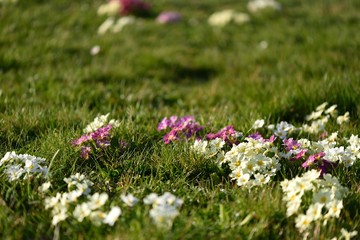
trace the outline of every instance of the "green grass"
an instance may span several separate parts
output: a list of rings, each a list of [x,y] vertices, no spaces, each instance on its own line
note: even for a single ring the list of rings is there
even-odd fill
[[[108,192],[112,201],[121,205],[120,194],[129,191],[141,199],[151,192],[162,193],[169,190],[185,201],[171,231],[161,232],[155,228],[144,205],[140,205],[131,210],[122,206],[123,214],[114,227],[94,227],[87,223],[63,222],[59,230],[61,239],[240,239],[301,239],[292,218],[287,218],[280,185],[281,177],[269,185],[249,192],[238,187],[225,177],[218,178],[216,164],[195,157],[190,151],[191,141],[163,145],[162,134],[156,131],[157,124],[166,115],[193,115],[210,133],[230,124],[240,131],[247,132],[257,118],[266,118],[270,122],[287,121],[298,126],[304,121],[304,117],[322,103],[337,104],[340,113],[350,112],[351,122],[339,130],[341,136],[348,137],[352,134],[360,134],[360,65],[359,0],[281,1],[283,8],[282,12],[251,15],[251,21],[241,26],[232,24],[220,29],[215,29],[207,24],[207,18],[213,12],[228,8],[246,12],[246,1],[231,1],[201,0],[197,1],[165,0],[152,1],[154,11],[175,10],[182,12],[184,20],[176,25],[158,25],[151,19],[144,19],[116,34],[97,35],[97,28],[106,19],[96,15],[97,7],[105,1],[62,1],[20,0],[15,4],[0,4],[0,157],[9,150],[44,157],[49,161],[54,157],[50,172],[55,192],[65,190],[64,177],[76,172],[85,173],[95,184],[93,192]],[[40,182],[17,184],[7,182],[5,176],[0,175],[0,239],[51,239],[56,231],[51,225],[50,212],[44,210],[43,197],[36,192]],[[70,142],[82,134],[82,129],[99,113],[109,113],[121,122],[118,135],[129,143],[129,148],[123,153],[111,153],[107,160],[111,163],[107,168],[96,166],[95,161],[84,162],[73,149]],[[331,222],[313,236],[318,239],[329,239],[340,234],[340,228],[359,231],[360,177],[359,159],[351,168],[338,170],[337,176],[342,184],[351,190],[344,202],[344,209],[339,219]],[[90,56],[90,50],[96,44],[102,48],[98,56]],[[261,41],[268,42],[268,48],[262,49],[258,46]],[[327,131],[332,132],[339,129],[334,123]],[[246,223],[240,224],[247,217],[251,219]]]

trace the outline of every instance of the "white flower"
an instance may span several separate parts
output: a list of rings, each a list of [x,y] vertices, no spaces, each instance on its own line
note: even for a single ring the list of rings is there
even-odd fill
[[[93,46],[90,51],[90,54],[93,56],[98,55],[100,51],[100,46],[96,45],[97,46]]]
[[[51,182],[47,182],[43,183],[38,189],[40,192],[44,192],[43,193],[48,191],[48,190],[51,186]]]
[[[250,177],[250,174],[247,173],[242,175],[237,179],[237,184],[240,186],[246,185],[249,181]]]
[[[310,121],[318,119],[322,116],[323,110],[318,110],[320,111],[313,112],[309,115],[308,115],[304,118],[308,121]]]
[[[223,10],[218,12],[213,13],[208,19],[208,23],[213,26],[219,26],[221,27],[226,25],[231,22],[232,18],[233,18],[234,10],[228,9],[227,10]]]
[[[357,235],[358,233],[356,230],[351,232],[349,232],[345,229],[343,228],[339,231],[341,231],[342,237],[338,239],[344,238],[345,240],[349,240],[353,237]]]
[[[98,30],[98,34],[102,35],[104,34],[111,29],[115,22],[115,20],[111,17],[107,19],[99,26]],[[95,130],[91,130],[86,128],[86,130],[84,131],[89,132],[87,131],[91,132]]]
[[[67,209],[64,209],[60,210],[57,214],[53,215],[52,223],[53,225],[57,225],[60,222],[65,220],[68,216],[66,210]]]
[[[334,199],[326,205],[326,207],[328,210],[328,211],[325,216],[325,218],[332,217],[340,218],[339,217],[340,213],[343,207],[343,203],[342,200],[338,200]]]
[[[255,129],[258,129],[263,127],[265,123],[265,120],[263,119],[259,119],[255,121],[253,125],[254,130]]]
[[[336,117],[337,115],[337,109],[336,111],[337,105],[332,105],[332,106],[328,108],[325,112],[326,114],[330,114],[332,117]]]
[[[250,2],[249,0],[247,7],[250,12],[257,12],[264,9],[268,9],[279,10],[281,9],[281,5],[277,2],[274,0],[251,0]]]
[[[248,14],[239,12],[240,13],[235,13],[233,16],[233,21],[237,24],[243,24],[250,21],[250,16]]]
[[[119,207],[115,206],[116,207],[112,207],[112,209],[110,211],[105,217],[103,221],[103,223],[107,224],[111,226],[113,226],[116,221],[121,214],[121,209]]]
[[[85,203],[83,203],[81,204],[76,206],[74,211],[73,214],[74,218],[78,220],[76,221],[82,222],[84,218],[88,217],[91,213],[92,212],[90,207],[89,204]]]
[[[150,213],[150,216],[153,220],[156,225],[161,228],[169,228],[172,226],[173,222],[173,221],[179,214],[179,212],[176,207],[172,206],[159,206],[161,207],[156,207],[151,209],[149,213]]]
[[[105,204],[108,199],[108,195],[105,193],[100,193],[102,194],[96,193],[90,197],[90,201],[88,203],[90,209],[93,210],[97,209],[101,207]]]
[[[320,203],[313,203],[315,204],[311,204],[308,209],[306,213],[307,216],[314,221],[315,221],[321,218],[322,216],[322,209],[324,205]]]
[[[344,123],[350,122],[349,121],[349,112],[346,112],[344,115],[340,116],[337,117],[337,124],[342,125]]]
[[[7,152],[4,156],[0,161],[0,166],[1,166],[6,163],[8,162],[12,162],[10,161],[15,158],[16,160],[17,156],[16,154],[13,150],[12,152]]]
[[[121,197],[122,200],[127,206],[132,207],[136,205],[138,203],[139,199],[135,197],[131,194],[126,194],[128,195],[122,194]]]
[[[206,152],[206,150],[208,143],[207,141],[199,140],[195,140],[194,145],[193,144],[192,149],[196,152],[200,154],[205,154]]]
[[[106,216],[106,213],[103,212],[99,210],[91,212],[89,217],[92,223],[97,226],[101,225],[101,222],[102,224]]]
[[[208,19],[208,23],[213,26],[220,27],[222,27],[228,24],[232,21],[233,21],[238,24],[242,24],[249,21],[250,19],[250,17],[245,13],[238,13],[231,9],[227,9],[225,10],[219,11],[212,14]]]
[[[316,107],[316,111],[324,111],[326,107],[328,104],[329,103],[325,102],[320,105]]]
[[[321,189],[320,191],[313,194],[313,203],[317,203],[316,202],[323,204],[326,204],[330,202],[333,198],[334,197],[332,191],[330,191],[326,189]]]
[[[150,194],[143,199],[144,204],[150,205],[154,203],[157,199],[158,197],[158,195],[154,193],[152,193]]]
[[[10,181],[14,181],[20,179],[20,178],[26,171],[20,166],[22,165],[10,165],[9,167],[4,170],[6,171],[4,171],[7,176],[9,180]]]
[[[312,220],[309,216],[302,214],[301,214],[295,219],[296,227],[300,230],[298,231],[302,232],[306,231],[309,228],[312,221]]]
[[[114,24],[112,28],[112,32],[117,33],[121,31],[122,31],[122,29],[126,26],[134,23],[135,22],[135,18],[131,16],[127,16],[119,18],[115,24]]]
[[[100,6],[97,11],[98,15],[106,15],[111,16],[119,14],[120,8],[120,1],[109,1],[108,3],[100,5]]]

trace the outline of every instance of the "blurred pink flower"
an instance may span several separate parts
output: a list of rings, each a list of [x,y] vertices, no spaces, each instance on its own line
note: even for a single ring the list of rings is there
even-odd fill
[[[173,23],[178,22],[180,21],[182,17],[180,13],[172,11],[168,11],[160,13],[156,19],[157,22],[163,24]]]

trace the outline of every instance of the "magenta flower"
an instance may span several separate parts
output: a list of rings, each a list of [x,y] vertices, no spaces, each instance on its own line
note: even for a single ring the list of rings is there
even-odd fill
[[[221,129],[219,132],[215,133],[210,133],[206,135],[206,139],[209,140],[220,138],[230,144],[237,143],[237,136],[238,132],[235,130],[233,126],[229,125]]]
[[[176,116],[171,116],[168,120],[167,117],[163,117],[165,118],[159,123],[157,130],[159,131],[164,130],[168,128],[172,128],[174,127],[178,117]]]
[[[297,154],[296,156],[290,159],[292,161],[300,159],[304,157],[308,150],[306,149],[301,149]]]
[[[91,147],[89,146],[83,146],[80,151],[80,154],[81,158],[86,159],[84,160],[88,160],[89,158],[89,154],[91,151]]]
[[[86,135],[82,135],[79,139],[77,139],[72,142],[73,146],[78,146],[85,142],[86,142],[91,139],[91,136],[88,134],[84,134]]]
[[[308,159],[302,164],[302,167],[305,168],[310,166],[316,161],[324,160],[321,158],[325,156],[325,153],[324,152],[320,152],[313,155],[310,155]]]
[[[257,133],[254,133],[248,136],[248,137],[259,141],[264,143],[267,142],[272,143],[277,139],[275,135],[273,135],[268,139],[264,139],[260,133],[259,132],[255,132]]]
[[[288,138],[290,139],[284,139],[283,141],[286,151],[295,150],[301,148],[301,144],[297,142],[297,141],[292,138]]]
[[[108,138],[110,134],[110,130],[112,129],[112,124],[111,126],[110,124],[106,126],[98,129],[94,132],[90,134],[92,139],[92,140],[96,141],[98,140],[102,140]]]
[[[168,119],[165,117],[159,124],[157,130],[159,131],[164,130],[168,128],[172,129],[169,133],[164,136],[164,140],[165,144],[167,144],[175,140],[177,140],[181,138],[189,138],[193,136],[196,136],[197,133],[203,129],[203,127],[199,125],[199,124],[195,122],[195,118],[192,116],[186,116],[179,119],[178,118],[177,116],[173,116]]]
[[[123,15],[143,15],[148,13],[150,9],[150,4],[147,3],[141,0],[110,0],[112,1],[116,1],[120,2],[120,14]]]
[[[171,12],[164,12],[160,13],[156,19],[157,22],[162,24],[175,23],[180,21],[182,17],[181,16],[178,12],[174,12],[170,11]]]

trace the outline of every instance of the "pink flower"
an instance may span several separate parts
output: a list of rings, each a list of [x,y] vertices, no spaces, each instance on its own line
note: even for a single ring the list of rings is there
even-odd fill
[[[160,13],[156,19],[157,22],[163,24],[179,22],[180,21],[182,17],[181,16],[178,12],[174,12],[170,11],[168,12],[164,12]]]
[[[299,143],[295,140],[292,139],[294,138],[290,138],[288,139],[284,139],[283,141],[286,151],[295,150],[301,148],[301,144]]]
[[[216,133],[210,133],[206,135],[206,139],[208,140],[217,139],[215,138],[220,138],[227,142],[228,143],[236,143],[236,139],[234,142],[234,138],[236,138],[236,136],[237,132],[234,128],[234,127],[230,125],[223,128],[219,131]]]
[[[164,118],[159,124],[157,130],[159,131],[164,130],[168,128],[172,129],[169,133],[164,136],[164,140],[165,144],[167,144],[175,140],[177,140],[181,138],[189,138],[196,135],[197,133],[203,129],[203,127],[199,125],[199,124],[195,122],[195,118],[192,116],[186,116],[179,119],[178,118],[177,116],[171,116],[170,119]]]
[[[84,134],[86,135],[82,135],[79,139],[77,139],[72,142],[73,146],[78,146],[87,141],[91,139],[91,136],[88,134]]]
[[[80,151],[80,155],[83,159],[88,160],[89,158],[89,154],[91,151],[91,147],[89,146],[83,146]]]
[[[311,165],[316,161],[319,161],[323,159],[321,158],[325,156],[325,153],[324,152],[320,152],[313,155],[310,155],[309,157],[302,165],[303,168],[309,167]]]

